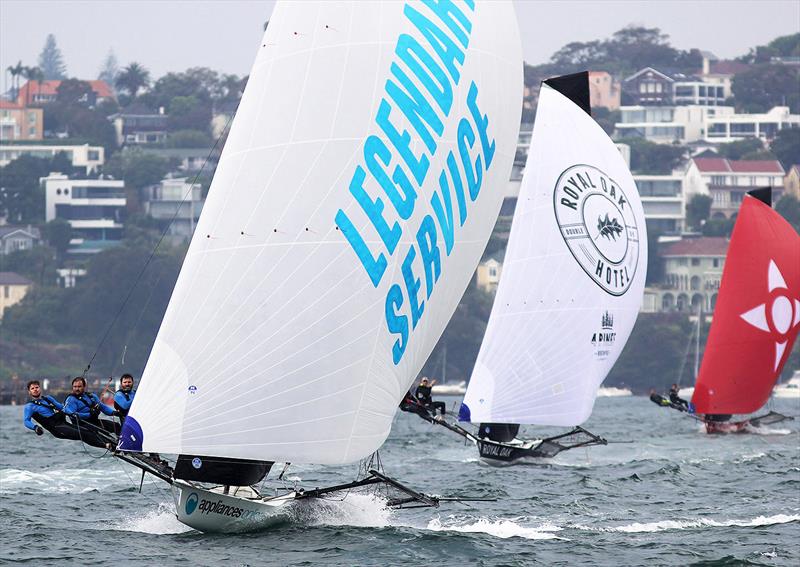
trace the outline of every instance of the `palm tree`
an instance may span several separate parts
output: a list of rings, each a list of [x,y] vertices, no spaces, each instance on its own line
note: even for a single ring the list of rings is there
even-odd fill
[[[115,81],[115,86],[120,89],[127,91],[130,95],[131,99],[135,99],[140,90],[147,87],[150,83],[150,76],[148,71],[142,66],[135,62],[130,64],[120,72]]]
[[[25,68],[19,60],[16,65],[7,67],[7,71],[12,75],[12,86],[13,98],[15,102],[18,97],[19,93],[19,76],[23,74]]]
[[[36,66],[31,67],[24,67],[21,73],[29,82],[31,81],[35,82],[36,86],[36,94],[38,94],[40,90],[41,86],[41,81],[44,80],[44,74],[42,70]],[[26,93],[26,100],[27,98],[29,93]],[[34,101],[37,99],[34,97]]]

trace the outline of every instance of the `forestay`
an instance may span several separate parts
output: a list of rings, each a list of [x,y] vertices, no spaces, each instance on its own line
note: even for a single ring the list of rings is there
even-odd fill
[[[495,222],[515,151],[521,111],[522,81],[521,49],[513,6],[505,2],[381,2],[279,2],[274,8],[199,222],[123,432],[123,449],[325,464],[356,461],[378,448],[387,437],[397,405],[436,343],[469,282]]]
[[[517,423],[568,426],[579,425],[590,415],[598,389],[620,353],[634,325],[642,299],[647,262],[647,243],[643,211],[634,181],[618,149],[586,111],[545,82],[541,88],[535,125],[497,293],[488,325],[459,418],[474,422]],[[588,81],[585,73],[563,78],[585,94],[583,105],[588,111]]]

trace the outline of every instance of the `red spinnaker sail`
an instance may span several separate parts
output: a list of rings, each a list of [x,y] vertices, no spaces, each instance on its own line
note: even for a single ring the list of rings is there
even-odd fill
[[[751,413],[764,406],[789,355],[800,328],[800,235],[771,207],[748,194],[743,202],[732,234],[710,332],[692,401],[698,414],[742,414]]]

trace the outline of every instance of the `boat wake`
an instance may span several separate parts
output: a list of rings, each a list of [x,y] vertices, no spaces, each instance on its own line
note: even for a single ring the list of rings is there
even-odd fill
[[[49,493],[82,493],[109,489],[109,484],[118,480],[106,470],[100,469],[58,469],[35,472],[18,469],[2,469],[0,473],[0,494],[12,494],[36,492]]]
[[[174,504],[167,502],[158,503],[157,509],[151,509],[141,514],[137,514],[126,518],[110,526],[110,530],[121,531],[136,532],[157,535],[171,535],[185,533],[193,529],[177,520],[175,513]]]
[[[311,526],[345,526],[378,528],[393,527],[438,532],[480,533],[504,539],[516,537],[534,540],[563,539],[554,534],[563,528],[547,523],[536,526],[525,525],[525,518],[509,519],[450,515],[445,518],[436,517],[423,524],[408,523],[393,515],[393,510],[386,507],[386,500],[378,495],[362,494],[350,494],[340,500],[329,499],[300,502],[293,505],[290,515],[290,522]]]
[[[436,518],[429,521],[425,529],[437,532],[482,533],[495,537],[506,539],[516,537],[533,540],[566,539],[556,536],[554,532],[562,531],[560,527],[546,523],[539,526],[526,526],[516,522],[524,521],[524,518],[506,519],[499,518],[495,519],[481,517],[479,518],[449,515],[446,519]]]
[[[313,526],[343,526],[366,527],[386,527],[390,525],[392,510],[387,508],[385,499],[377,495],[351,493],[340,499],[335,498],[317,499],[293,502],[290,512],[290,522]]]
[[[649,533],[674,530],[680,530],[710,527],[755,527],[782,524],[800,521],[800,515],[779,514],[771,516],[761,516],[748,520],[741,520],[735,519],[720,521],[704,518],[681,520],[666,520],[648,523],[635,523],[612,527],[595,527],[578,525],[574,528],[591,531],[634,533]]]
[[[771,428],[767,426],[758,427],[751,425],[747,425],[746,429],[748,433],[759,435],[788,435],[792,433],[791,429],[779,428]]]

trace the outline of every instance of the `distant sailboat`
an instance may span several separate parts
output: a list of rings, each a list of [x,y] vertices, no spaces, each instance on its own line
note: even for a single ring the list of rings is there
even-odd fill
[[[279,2],[274,9],[179,277],[121,435],[118,456],[170,482],[175,490],[178,520],[203,531],[239,531],[263,527],[279,519],[289,502],[379,483],[402,492],[389,505],[436,505],[440,499],[414,492],[370,467],[365,478],[320,490],[288,489],[276,496],[263,496],[256,487],[275,462],[329,464],[353,463],[374,453],[388,436],[397,404],[432,351],[471,277],[493,227],[514,156],[521,109],[522,77],[521,48],[513,6],[509,2],[401,3]],[[144,459],[147,452],[180,455],[174,467]]]
[[[646,233],[643,211],[633,178],[617,148],[590,115],[588,73],[580,73],[543,82],[528,158],[513,221],[501,279],[483,341],[458,419],[480,424],[477,436],[455,424],[436,421],[476,442],[483,459],[493,463],[508,463],[524,457],[551,457],[563,450],[607,442],[578,426],[590,416],[598,389],[618,357],[633,328],[642,299],[647,263]],[[573,427],[569,432],[551,438],[532,440],[516,439],[520,424]]]
[[[774,412],[762,417],[729,421],[734,414],[746,415],[758,411],[767,401],[789,355],[800,328],[800,236],[771,206],[771,189],[761,189],[747,194],[740,208],[731,238],[714,316],[692,399],[696,413],[701,414],[708,433],[742,431],[748,425],[774,423],[785,418]]]

